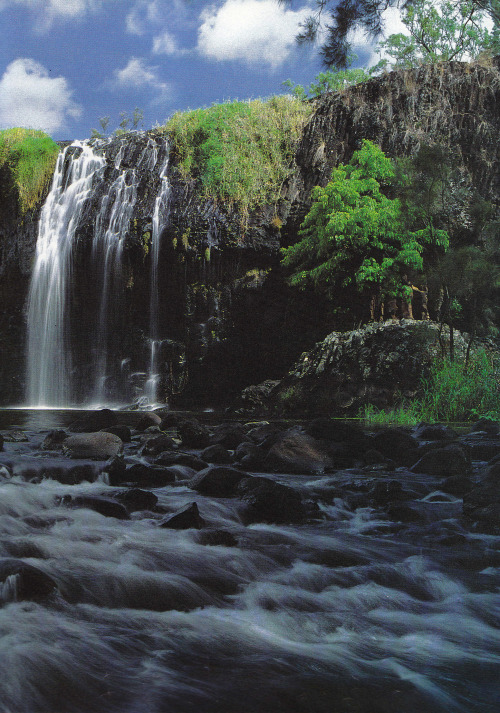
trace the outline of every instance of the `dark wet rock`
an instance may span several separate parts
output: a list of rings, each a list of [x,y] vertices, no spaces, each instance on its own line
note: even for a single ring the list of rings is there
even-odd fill
[[[111,433],[117,436],[125,443],[130,443],[132,439],[131,433],[131,429],[126,425],[119,424],[112,427],[101,429],[105,432]]]
[[[101,409],[88,414],[84,417],[78,420],[69,426],[69,430],[74,433],[90,433],[99,431],[117,425],[118,419],[116,413],[109,409]]]
[[[471,433],[478,432],[484,432],[490,436],[499,435],[500,429],[500,423],[497,421],[489,418],[483,417],[474,423],[471,428]]]
[[[388,459],[379,451],[375,449],[370,449],[363,454],[363,461],[366,465],[385,464],[388,462]]]
[[[457,475],[468,475],[471,471],[471,463],[467,454],[464,449],[457,445],[452,445],[442,448],[437,448],[426,453],[412,466],[411,471],[417,473],[421,473],[439,477],[445,477]]]
[[[400,522],[418,522],[424,519],[423,515],[407,503],[391,503],[387,509],[387,513],[391,519]]]
[[[489,481],[476,487],[475,487],[463,496],[463,510],[465,515],[475,516],[475,512],[477,509],[486,507],[493,503],[500,503],[500,484],[497,482]]]
[[[193,502],[172,515],[163,520],[158,525],[163,528],[176,529],[189,529],[191,528],[200,529],[205,526],[205,522],[200,515],[196,502]]]
[[[276,424],[264,423],[254,427],[247,431],[247,437],[254,443],[265,448],[269,448],[273,445],[283,432],[283,428]]]
[[[176,428],[180,422],[185,419],[180,414],[172,413],[167,413],[162,416],[162,420],[160,426],[160,430],[164,431],[171,428]]]
[[[3,451],[4,439],[3,435],[1,433],[0,435],[0,451]]]
[[[127,510],[129,512],[134,512],[142,510],[153,510],[156,506],[158,502],[158,498],[154,493],[136,488],[131,488],[114,496]]]
[[[123,455],[117,455],[110,459],[105,465],[103,469],[108,475],[110,485],[118,485],[124,482],[126,470],[127,467]]]
[[[199,472],[192,480],[189,484],[191,488],[204,495],[215,497],[234,497],[238,486],[241,480],[246,477],[245,473],[230,467],[218,466],[211,466]]]
[[[23,521],[27,523],[31,527],[39,529],[47,529],[61,522],[71,522],[71,519],[69,517],[61,516],[55,516],[31,515],[24,518],[23,517]],[[36,556],[32,554],[33,555],[22,555],[25,556]],[[37,557],[41,557],[41,555],[37,555]]]
[[[49,432],[44,439],[40,446],[41,450],[61,450],[64,440],[69,436],[64,430],[58,429]]]
[[[162,422],[162,418],[157,414],[153,412],[145,412],[141,417],[137,423],[135,427],[137,431],[143,432],[147,429],[152,426],[160,426]]]
[[[72,458],[86,458],[94,460],[107,460],[119,454],[123,448],[123,443],[119,437],[113,434],[101,431],[84,433],[68,437],[64,442],[63,447],[63,451]]]
[[[204,449],[200,454],[201,458],[208,463],[219,464],[219,465],[230,464],[233,462],[233,457],[223,445],[219,444],[214,444]]]
[[[483,431],[484,432],[471,433],[460,438],[459,441],[468,451],[473,460],[478,460],[489,461],[499,455],[500,455],[500,438],[493,436]]]
[[[200,471],[208,467],[208,463],[194,455],[188,453],[176,452],[164,452],[154,459],[154,463],[157,465],[169,466],[178,465],[186,466],[196,471]]]
[[[99,474],[99,469],[92,464],[80,464],[72,467],[59,466],[55,465],[47,466],[42,467],[40,473],[43,478],[51,479],[67,485],[75,485],[84,482],[95,482]]]
[[[12,477],[12,473],[10,469],[6,466],[1,464],[0,469],[0,478],[3,479],[9,479]]]
[[[259,411],[265,410],[267,400],[272,391],[279,383],[280,381],[268,379],[259,384],[254,384],[247,387],[242,391],[240,396],[241,404],[244,410]]]
[[[450,441],[456,439],[459,435],[451,428],[441,424],[431,424],[421,423],[414,429],[413,434],[416,439],[423,441]]]
[[[304,557],[305,561],[330,567],[340,568],[347,567],[354,567],[362,565],[369,564],[369,560],[363,555],[353,552],[337,550],[325,550],[318,552],[314,552]]]
[[[84,508],[92,510],[106,517],[111,517],[122,520],[130,518],[126,508],[122,504],[111,498],[97,495],[76,495],[78,496],[65,495],[61,500],[62,505],[72,508]]]
[[[142,454],[149,456],[156,456],[165,451],[171,450],[177,447],[176,444],[172,438],[165,434],[155,436],[151,437],[146,440],[142,449]]]
[[[210,439],[212,445],[220,445],[229,450],[235,450],[241,442],[247,439],[247,435],[241,424],[227,423],[215,427]]]
[[[376,482],[372,489],[370,490],[369,495],[376,505],[385,505],[394,501],[401,501],[413,499],[416,494],[405,489],[400,481],[392,479],[390,480],[384,480]]]
[[[197,471],[190,467],[186,465],[180,464],[175,464],[168,467],[169,472],[175,476],[176,483],[177,482],[191,481],[196,475]]]
[[[178,432],[182,442],[182,446],[186,448],[202,449],[210,445],[210,432],[207,427],[195,420],[186,420],[178,424]]]
[[[472,490],[473,484],[470,478],[466,475],[456,475],[446,478],[444,482],[440,484],[440,489],[445,492],[456,496],[461,497]]]
[[[481,532],[496,534],[500,533],[500,502],[495,502],[480,508],[475,509],[469,516],[476,524],[475,529]]]
[[[197,542],[202,545],[214,546],[235,547],[238,545],[238,540],[233,534],[226,530],[218,529],[206,529],[200,532],[197,538]]]
[[[404,428],[384,428],[374,434],[372,440],[372,447],[379,451],[385,456],[393,460],[399,465],[410,466],[416,461],[416,452],[418,444],[411,434],[407,432]]]
[[[15,577],[15,582],[12,582],[12,596],[8,597],[7,601],[39,600],[44,599],[50,595],[57,587],[56,582],[49,576],[36,567],[25,563],[17,559],[4,559],[0,561],[0,580],[4,585],[4,597],[5,595],[5,582],[11,577]]]
[[[264,462],[265,471],[300,474],[311,474],[322,473],[332,465],[331,457],[320,443],[297,427],[293,427],[279,436],[273,446],[269,450]]]
[[[21,431],[11,430],[3,434],[3,442],[8,443],[17,443],[28,442],[28,437],[25,432]]]
[[[331,441],[337,443],[344,443],[361,448],[366,448],[368,439],[366,435],[359,426],[345,422],[325,417],[321,417],[313,420],[305,425],[304,429],[309,435],[318,440],[322,440]]]
[[[263,469],[266,452],[264,448],[255,444],[248,442],[244,442],[234,451],[234,460],[238,462],[240,467],[250,470],[259,470]]]
[[[245,523],[264,522],[280,524],[303,522],[307,517],[307,511],[299,494],[291,488],[264,477],[256,476],[242,478],[236,490],[236,495],[245,504],[240,514]]]
[[[129,467],[124,474],[124,478],[126,482],[133,483],[140,487],[162,487],[170,485],[174,483],[176,479],[174,471],[167,467],[153,465],[149,465],[141,463],[136,463]]]

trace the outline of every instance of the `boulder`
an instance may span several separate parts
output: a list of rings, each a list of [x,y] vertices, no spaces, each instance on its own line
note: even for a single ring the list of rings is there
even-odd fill
[[[459,440],[460,444],[470,452],[470,457],[474,460],[490,461],[500,454],[500,438],[489,434],[486,432],[482,431],[462,436]]]
[[[103,468],[104,472],[108,474],[109,482],[110,485],[118,485],[125,481],[126,467],[127,467],[124,459],[122,455],[116,455],[107,462]]]
[[[95,482],[100,472],[94,465],[89,464],[82,464],[69,467],[51,465],[42,467],[41,474],[43,478],[51,479],[67,485],[75,485],[84,482]]]
[[[218,529],[205,529],[200,532],[197,538],[197,543],[204,545],[213,546],[236,547],[238,544],[238,540],[233,534],[226,530]]]
[[[137,423],[135,427],[137,431],[143,432],[148,428],[152,426],[160,426],[162,422],[162,418],[157,414],[153,412],[145,412],[141,417]]]
[[[43,441],[39,447],[43,450],[61,450],[64,441],[69,435],[63,430],[59,429],[50,431],[45,437]]]
[[[163,452],[175,449],[177,445],[172,438],[165,434],[161,434],[149,438],[145,441],[142,450],[142,454],[148,456],[156,456]]]
[[[413,434],[416,439],[423,441],[450,441],[456,439],[458,434],[451,428],[442,424],[431,424],[421,423],[414,429]]]
[[[399,465],[409,466],[415,463],[418,444],[411,434],[404,429],[405,428],[384,428],[378,431],[373,435],[372,442],[372,447],[394,461]]]
[[[129,467],[124,474],[124,481],[132,483],[140,487],[152,487],[159,488],[171,485],[175,482],[176,478],[175,472],[166,467],[160,466],[150,465],[142,463],[136,463]]]
[[[134,512],[144,510],[153,510],[156,506],[158,502],[158,498],[154,493],[136,488],[131,488],[115,495],[116,500],[122,504],[126,508],[128,512]]]
[[[463,496],[463,510],[464,514],[474,517],[474,512],[478,509],[486,507],[493,503],[500,503],[500,483],[490,481],[473,488]]]
[[[211,466],[201,471],[193,478],[189,484],[191,488],[204,495],[215,497],[224,497],[229,498],[235,496],[237,487],[242,479],[247,475],[243,472],[230,467],[218,466]]]
[[[220,445],[228,449],[233,450],[237,448],[240,443],[247,439],[247,435],[241,424],[229,423],[224,423],[215,427],[211,436],[211,444],[216,445]]]
[[[122,520],[130,518],[126,508],[122,504],[111,498],[95,495],[76,495],[78,496],[65,495],[61,500],[61,504],[71,508],[84,508],[92,510],[106,517],[111,517]]]
[[[89,413],[69,426],[69,430],[74,433],[90,433],[100,431],[109,427],[117,425],[118,419],[116,413],[109,409],[103,409]]]
[[[473,489],[473,484],[470,478],[466,475],[462,475],[458,475],[450,476],[444,480],[444,482],[440,484],[440,488],[443,492],[451,494],[458,497],[462,497]]]
[[[359,426],[341,420],[322,417],[313,420],[304,426],[305,430],[309,435],[318,440],[323,440],[336,443],[344,443],[361,448],[367,447],[368,438]]]
[[[84,433],[68,437],[64,442],[63,447],[63,451],[72,458],[86,458],[94,460],[107,460],[119,454],[123,448],[123,443],[119,437],[113,434],[102,431],[98,432]]]
[[[189,528],[201,529],[206,523],[200,515],[196,502],[193,502],[172,515],[163,520],[158,525],[163,528],[176,529],[191,529]]]
[[[4,442],[4,438],[2,434],[0,434],[0,451],[3,451]]]
[[[469,458],[464,449],[457,445],[451,445],[446,447],[434,449],[424,454],[411,468],[412,472],[425,474],[440,477],[446,477],[460,475],[468,475],[471,471],[471,463]]]
[[[205,426],[194,419],[192,420],[186,420],[178,424],[178,432],[181,439],[183,447],[195,449],[202,449],[210,445],[210,430]]]
[[[289,487],[275,482],[268,478],[257,476],[243,477],[236,490],[236,495],[245,504],[240,513],[244,523],[262,522],[282,524],[303,522],[307,518],[307,513],[300,496],[296,491]]]
[[[233,458],[227,449],[223,446],[219,444],[214,444],[204,449],[200,454],[201,458],[208,463],[219,464],[221,465],[233,463]]]
[[[131,429],[126,425],[119,424],[112,427],[101,429],[105,432],[111,433],[118,436],[124,443],[131,443]]]
[[[56,582],[49,576],[36,567],[16,559],[2,559],[0,562],[0,580],[3,584],[3,597],[5,601],[42,600],[49,596],[57,587]]]
[[[484,432],[490,436],[494,436],[499,435],[500,429],[500,424],[498,421],[488,418],[484,417],[476,421],[471,428],[471,433],[478,432]]]
[[[329,455],[319,442],[302,431],[300,427],[293,427],[279,436],[276,442],[270,448],[264,462],[264,470],[275,472],[302,474],[315,474],[323,472],[333,464]]]

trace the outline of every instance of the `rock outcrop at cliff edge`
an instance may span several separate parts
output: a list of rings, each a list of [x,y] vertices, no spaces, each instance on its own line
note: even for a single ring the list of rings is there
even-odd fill
[[[406,320],[396,321],[391,320],[384,323],[372,323],[350,332],[333,332],[315,346],[310,352],[304,353],[288,374],[270,393],[266,405],[269,410],[284,415],[300,414],[313,415],[324,413],[341,416],[357,414],[361,407],[369,403],[380,408],[392,405],[402,398],[410,399],[418,395],[422,379],[428,376],[431,365],[436,356],[449,349],[449,329],[434,322]],[[467,343],[465,336],[454,332],[455,357],[462,360],[466,355]]]

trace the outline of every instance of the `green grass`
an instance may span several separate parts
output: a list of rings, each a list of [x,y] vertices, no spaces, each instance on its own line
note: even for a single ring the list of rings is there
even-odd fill
[[[36,206],[53,173],[59,149],[58,145],[46,134],[41,131],[22,128],[13,128],[0,131],[0,168],[6,165],[11,172],[19,195],[19,207],[22,214]]]
[[[500,418],[500,366],[491,353],[484,349],[480,349],[472,356],[468,365],[458,362],[451,362],[447,359],[435,363],[432,368],[430,378],[423,383],[422,397],[409,402],[404,402],[393,409],[379,410],[371,405],[366,406],[361,416],[371,425],[414,425],[420,422],[448,422],[471,421],[483,416],[488,416],[496,419]]]
[[[159,130],[170,133],[173,152],[182,175],[186,180],[196,179],[200,182],[204,196],[238,206],[245,217],[253,207],[276,201],[283,182],[289,174],[291,161],[305,121],[311,112],[311,107],[291,96],[276,96],[266,100],[234,101],[186,112],[176,112]]]

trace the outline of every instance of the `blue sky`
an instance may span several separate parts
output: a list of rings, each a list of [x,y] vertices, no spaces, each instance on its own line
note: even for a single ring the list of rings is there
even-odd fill
[[[288,78],[307,85],[322,68],[315,47],[299,47],[293,42],[300,22],[309,13],[312,2],[299,0],[286,7],[273,0],[219,0],[204,2],[197,0],[0,0],[0,128],[28,126],[45,130],[57,140],[90,137],[92,127],[99,128],[99,117],[110,116],[110,131],[118,125],[121,112],[140,108],[144,114],[143,129],[164,122],[174,111],[205,106],[225,100],[263,97],[285,92],[282,82]],[[371,51],[361,36],[356,43],[360,60],[367,61]],[[400,31],[396,14],[388,18],[390,31]]]

